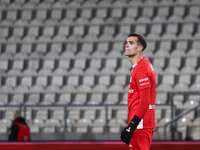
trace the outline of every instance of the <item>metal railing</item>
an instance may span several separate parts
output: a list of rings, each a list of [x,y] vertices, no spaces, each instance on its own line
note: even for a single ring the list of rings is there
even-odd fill
[[[167,140],[167,134],[166,130],[167,126],[171,124],[171,140],[175,140],[175,133],[177,130],[177,122],[178,120],[186,115],[191,112],[196,110],[199,106],[200,108],[200,101],[199,99],[199,104],[190,109],[186,110],[178,115],[177,114],[177,109],[178,109],[174,104],[173,97],[178,94],[183,94],[184,96],[184,102],[186,98],[189,95],[200,95],[200,93],[198,92],[170,92],[170,97],[169,101],[171,106],[171,120],[168,122],[164,124],[164,140]]]
[[[175,122],[184,116],[189,113],[193,111],[197,108],[200,107],[200,104],[196,106],[178,115],[174,118],[168,122],[164,125],[164,140],[167,140],[167,136],[166,129],[168,125],[174,123]],[[177,124],[175,123],[175,126],[171,126],[173,127],[171,128],[176,130],[177,128]],[[174,140],[174,135],[173,133],[171,139],[172,140]],[[172,133],[175,131],[173,129]]]
[[[38,105],[40,104],[32,105],[25,105],[21,104],[23,105],[0,105],[0,109],[5,108],[5,109],[8,108],[15,108],[21,111],[24,118],[26,118],[26,112],[27,108],[46,108],[59,107],[63,107],[64,109],[64,114],[63,118],[64,122],[64,131],[66,132],[67,123],[66,119],[68,118],[68,113],[67,115],[68,109],[69,108],[76,107],[80,107],[78,108],[83,109],[85,107],[95,107],[104,108],[105,112],[105,131],[108,131],[108,120],[109,122],[108,115],[109,106],[110,108],[114,107],[112,108],[119,107],[127,107],[127,105],[123,104],[117,104],[119,105],[114,104],[106,105]]]

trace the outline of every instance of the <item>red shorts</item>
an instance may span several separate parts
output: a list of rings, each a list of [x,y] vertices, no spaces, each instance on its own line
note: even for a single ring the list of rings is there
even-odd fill
[[[154,129],[136,129],[134,132],[134,133],[130,141],[130,142],[129,146],[130,150],[148,150],[150,149],[152,138],[153,140]]]

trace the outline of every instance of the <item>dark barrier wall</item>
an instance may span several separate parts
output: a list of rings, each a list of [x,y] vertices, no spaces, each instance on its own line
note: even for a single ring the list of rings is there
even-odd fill
[[[129,150],[128,146],[124,144],[121,142],[39,142],[19,143],[8,143],[3,142],[5,143],[0,143],[0,150],[46,150]],[[200,148],[200,142],[152,142],[152,144],[150,150],[199,150]]]

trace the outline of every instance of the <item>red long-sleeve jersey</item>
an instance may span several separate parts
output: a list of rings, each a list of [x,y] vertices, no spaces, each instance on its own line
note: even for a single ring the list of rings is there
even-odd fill
[[[138,126],[137,125],[137,129],[150,128],[155,128],[155,105],[156,85],[156,77],[155,72],[152,65],[151,64],[146,58],[142,58],[142,59],[132,66],[132,71],[130,77],[129,87],[128,92],[128,111],[129,109],[128,118],[128,124],[135,115],[137,115],[141,120]]]

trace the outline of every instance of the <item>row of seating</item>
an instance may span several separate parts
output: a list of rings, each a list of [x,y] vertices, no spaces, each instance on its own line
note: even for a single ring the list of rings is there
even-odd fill
[[[25,20],[30,21],[28,20],[38,19],[45,20],[50,19],[57,20],[61,20],[65,18],[72,19],[85,18],[89,19],[98,18],[104,19],[111,18],[116,18],[126,20],[125,18],[136,19],[137,22],[143,22],[142,18],[146,16],[148,20],[151,20],[157,22],[159,17],[164,17],[163,20],[175,21],[174,18],[176,17],[181,20],[189,21],[191,19],[198,18],[199,16],[199,9],[200,8],[195,5],[186,7],[184,6],[158,6],[145,6],[141,7],[131,6],[130,5],[113,8],[108,7],[86,8],[82,7],[74,8],[68,8],[66,11],[66,7],[62,6],[61,7],[52,9],[48,8],[40,8],[33,5],[34,6],[29,6],[30,8],[24,10],[17,7],[13,8],[10,11],[9,9],[1,10],[0,19],[2,20],[6,19],[7,20],[15,21],[19,19]],[[61,2],[60,5],[62,4]]]
[[[28,56],[24,56],[24,57],[35,58],[44,58],[52,54],[48,52],[53,52],[57,53],[61,56],[65,54],[65,58],[69,58],[66,56],[70,55],[70,58],[81,57],[85,57],[84,53],[79,53],[82,52],[88,52],[91,57],[96,55],[95,51],[96,52],[104,52],[105,54],[101,53],[101,58],[108,57],[110,57],[108,52],[124,52],[125,42],[124,42],[126,40],[125,36],[123,41],[111,41],[113,40],[105,41],[87,41],[89,42],[68,41],[67,43],[63,42],[57,42],[53,43],[47,42],[43,42],[30,41],[19,43],[1,43],[0,47],[1,53],[0,57],[1,59],[5,58],[15,59],[15,57],[19,57],[23,58],[24,52],[28,54]],[[173,55],[178,57],[187,55],[188,56],[195,56],[199,55],[194,53],[198,53],[198,49],[200,49],[199,44],[199,40],[193,40],[195,41],[189,40],[162,40],[150,39],[152,40],[147,40],[147,50],[144,51],[144,55],[148,56],[149,57],[157,57],[153,55],[155,55],[157,51],[162,50],[166,50],[168,53],[168,55]],[[117,56],[112,56],[115,57],[120,57],[124,55],[122,54],[123,55],[118,54]],[[37,57],[36,57],[37,53],[35,52],[39,52],[41,54]],[[162,55],[158,56],[162,58]],[[175,53],[178,51],[178,54]],[[19,55],[20,56],[15,56],[15,55]],[[4,55],[6,56],[1,56]],[[33,55],[35,56],[30,56]]]
[[[1,38],[8,38],[8,42],[9,41],[11,37],[24,41],[28,38],[32,38],[38,41],[43,42],[39,40],[43,37],[50,40],[52,36],[52,40],[56,42],[56,37],[62,37],[66,39],[64,40],[70,40],[73,36],[77,36],[84,39],[89,36],[93,36],[97,38],[101,41],[101,37],[104,36],[109,36],[111,41],[112,41],[112,37],[113,38],[117,40],[122,40],[117,36],[122,36],[121,38],[131,32],[137,32],[143,35],[148,39],[146,40],[151,40],[151,37],[155,38],[155,40],[160,40],[158,39],[162,38],[162,40],[170,40],[174,39],[183,40],[187,40],[188,36],[192,38],[193,37],[197,39],[199,38],[199,28],[198,24],[194,23],[187,23],[183,24],[177,23],[172,23],[166,24],[159,23],[155,24],[149,25],[144,24],[134,25],[122,25],[118,26],[110,24],[111,25],[89,25],[91,26],[83,25],[79,25],[73,26],[67,25],[56,26],[52,25],[48,25],[44,27],[40,26],[20,27],[14,27],[14,29],[11,28],[6,25],[8,27],[1,27]],[[169,38],[169,33],[171,36],[171,38]],[[186,37],[185,33],[186,35],[187,33],[187,39]]]
[[[20,53],[13,58],[11,54],[4,54],[0,55],[0,63],[5,66],[0,67],[1,70],[7,71],[7,75],[14,75],[12,71],[16,69],[17,75],[22,75],[20,74],[29,75],[32,71],[33,75],[40,74],[41,69],[50,70],[50,76],[53,72],[58,75],[60,69],[60,74],[66,75],[67,71],[69,73],[73,69],[84,69],[81,71],[85,71],[90,68],[97,69],[101,72],[101,70],[107,68],[111,68],[110,74],[113,74],[112,69],[118,70],[119,68],[130,69],[131,65],[128,59],[123,54],[115,52],[110,52],[105,58],[105,54],[100,52],[95,53],[95,55],[91,55],[85,52],[86,56],[83,55],[78,58],[65,58],[64,54],[72,54],[70,53],[64,53],[60,56],[56,53],[48,53],[51,54],[44,57],[38,58],[32,58],[33,54],[28,57],[28,55],[24,53]],[[164,70],[168,67],[174,67],[181,70],[184,67],[190,67],[196,70],[199,68],[198,65],[199,59],[198,55],[199,51],[197,50],[192,52],[193,51],[187,53],[192,55],[187,57],[186,56],[182,56],[162,57],[146,57],[150,61],[151,61],[154,67],[160,68]],[[104,54],[104,56],[97,58],[96,54]],[[158,54],[162,52],[164,53],[164,50],[161,50],[156,53]],[[145,57],[145,53],[144,56]]]
[[[25,38],[21,39],[20,37],[16,37],[12,36],[7,39],[3,37],[1,38],[0,39],[0,43],[3,44],[27,44],[34,43],[32,44],[39,43],[49,43],[51,42],[60,44],[59,43],[67,42],[71,43],[75,42],[74,41],[82,43],[82,42],[86,43],[93,42],[100,42],[100,43],[109,41],[112,42],[116,43],[119,42],[123,43],[126,39],[128,35],[123,34],[119,34],[114,37],[111,35],[107,34],[103,34],[103,35],[99,37],[95,35],[87,35],[84,37],[77,35],[73,35],[68,38],[67,38],[64,36],[59,35],[55,36],[52,40],[50,37],[45,36],[41,36],[37,39],[34,37],[26,36]],[[151,36],[153,35],[152,40],[152,41],[154,41],[159,40],[159,36],[162,41],[168,41],[172,40],[173,41],[177,40],[178,41],[187,40],[185,36],[187,36],[184,34],[180,36],[182,37],[177,37],[176,34],[170,33],[165,33],[161,38],[159,34],[151,34]],[[200,35],[198,32],[194,37],[192,34],[190,40],[198,41],[200,40],[199,35]],[[150,38],[150,36],[148,40],[151,40]],[[141,34],[143,33],[137,32]],[[119,50],[122,51],[122,49]]]
[[[131,6],[155,6],[159,5],[164,6],[179,5],[179,6],[188,4],[189,5],[193,5],[198,4],[198,0],[180,0],[182,1],[176,0],[170,0],[167,2],[166,2],[163,0],[141,0],[143,1],[131,0],[122,1],[120,0],[110,0],[106,1],[102,0],[61,0],[58,1],[56,0],[44,0],[46,1],[40,0],[29,0],[31,1],[22,0],[14,2],[11,2],[11,0],[5,1],[7,0],[2,0],[1,3],[1,4],[13,9],[22,8],[26,9],[31,7],[34,6],[38,6],[38,8],[55,8],[62,7],[73,8],[77,8],[84,7],[82,8],[101,7],[114,7],[112,8],[119,7],[123,7],[128,5]],[[61,3],[62,5],[59,4]],[[16,6],[18,7],[13,7]]]
[[[48,91],[49,87],[48,86],[45,92],[43,88],[38,88],[41,86],[33,86],[30,90],[26,89],[21,90],[19,89],[24,87],[17,87],[14,92],[7,88],[3,87],[1,87],[1,95],[0,97],[1,105],[19,105],[23,104],[30,105],[37,105],[35,104],[44,105],[53,104],[58,106],[59,105],[65,104],[72,105],[105,105],[110,104],[108,105],[117,104],[127,104],[127,91],[126,89],[122,91],[122,90],[117,92],[113,91],[108,91],[105,89],[101,89],[98,91],[94,89],[94,92],[90,91],[85,92],[78,90],[69,89],[72,86],[67,86],[63,87],[61,91],[57,88],[56,91]],[[175,105],[177,105],[177,108],[189,109],[195,106],[199,103],[199,97],[197,96],[190,96],[190,97],[186,99],[183,94],[179,96],[175,96],[173,100]],[[158,88],[157,90],[156,99],[156,104],[170,104],[171,102],[167,92]],[[173,88],[169,89],[171,90],[173,89],[174,92],[183,92],[183,90],[177,90],[176,87],[178,87],[181,83],[178,84]],[[67,91],[66,88],[68,88],[68,89]],[[195,91],[198,92],[198,90]]]
[[[104,35],[109,35],[113,37],[117,37],[116,36],[121,34],[126,35],[132,32],[138,32],[146,36],[147,40],[151,39],[152,35],[155,39],[159,40],[159,38],[163,38],[164,40],[167,35],[167,34],[171,34],[173,40],[176,36],[179,40],[184,39],[188,39],[188,35],[190,37],[197,37],[199,33],[200,29],[199,31],[200,26],[196,23],[186,23],[182,24],[178,23],[157,23],[151,25],[145,24],[131,25],[82,25],[61,25],[55,26],[57,25],[35,26],[30,26],[27,24],[28,27],[21,27],[23,26],[13,28],[8,26],[4,27],[1,27],[1,38],[18,37],[23,39],[27,37],[34,37],[38,38],[43,36],[53,38],[57,36],[62,36],[70,39],[73,35],[84,37],[88,35],[93,35],[99,37],[99,38]],[[183,36],[187,33],[187,38]]]
[[[83,5],[83,8],[85,4],[90,5],[88,4],[92,5],[89,7],[91,7],[95,4],[99,5],[100,6],[104,5],[105,6],[110,7],[105,4],[112,3],[114,7],[116,6],[120,6],[127,3],[139,5],[139,4],[144,5],[145,3],[145,6],[152,5],[161,4],[166,5],[177,4],[181,5],[182,4],[184,5],[189,3],[190,4],[194,4],[198,3],[198,0],[180,0],[182,1],[176,0],[170,0],[167,2],[166,2],[163,0],[144,0],[137,2],[137,0],[128,0],[124,1],[118,0],[110,0],[106,1],[102,0],[66,0],[19,0],[15,2],[10,1],[12,0],[5,1],[7,0],[2,0],[0,4],[13,5],[13,3],[24,5],[31,5],[36,4],[41,6],[47,4],[47,7],[50,3],[51,5],[53,4],[62,3],[62,2],[66,4],[69,7],[76,7],[76,5],[76,4],[78,5],[77,7],[81,6],[79,5]]]
[[[76,1],[76,0],[71,1],[69,0],[49,1],[30,1],[26,2],[21,0],[21,1],[12,2],[12,4],[10,0],[6,1],[1,1],[1,4],[4,5],[6,9],[29,9],[27,8],[35,9],[36,5],[38,9],[52,9],[70,8],[99,8],[103,7],[107,8],[109,7],[114,8],[118,8],[130,6],[139,6],[143,7],[148,6],[175,6],[185,6],[186,4],[190,6],[190,5],[194,5],[199,4],[199,1],[197,0],[180,0],[182,1],[176,0],[171,0],[167,2],[166,2],[163,0],[146,0],[148,1],[142,0],[144,1],[130,0],[125,1],[117,0],[113,0],[105,1],[97,0],[93,1],[89,0],[82,1],[80,0]]]
[[[116,92],[122,90],[123,92],[128,89],[129,77],[128,75],[99,75],[101,76],[87,75],[82,76],[76,75],[67,75],[69,76],[53,75],[51,77],[47,75],[43,75],[36,77],[31,76],[17,77],[18,76],[2,77],[1,80],[1,85],[0,92],[8,92],[6,93],[13,92],[20,92],[19,89],[23,90],[22,93],[42,90],[41,92],[65,92],[68,88],[72,89],[69,91],[86,92],[97,91],[101,92],[105,92],[106,89],[111,92],[111,91]],[[198,91],[200,82],[199,81],[199,75],[195,76],[186,74],[180,75],[168,74],[166,75],[157,75],[157,91],[173,91],[171,90],[178,91]],[[53,91],[54,88],[57,91]]]
[[[1,105],[24,105],[22,104],[31,105],[35,105],[37,104],[42,105],[53,104],[58,106],[61,105],[65,104],[70,105],[103,105],[122,104],[127,104],[127,93],[122,92],[118,93],[101,93],[97,92],[93,93],[47,93],[42,93],[37,92],[39,93],[31,93],[27,94],[21,93],[12,93],[14,94],[8,93],[1,93],[0,99],[1,103]]]

